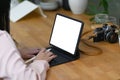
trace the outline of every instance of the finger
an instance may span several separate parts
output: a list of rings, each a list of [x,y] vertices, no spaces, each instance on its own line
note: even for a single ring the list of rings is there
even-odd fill
[[[31,58],[35,56],[36,55],[27,55],[26,58]]]
[[[46,49],[45,53],[46,53],[50,52],[51,49]]]
[[[55,55],[51,52],[47,52],[46,54],[49,56]]]
[[[39,53],[40,51],[40,49],[36,49],[38,48],[34,49],[31,49],[30,52],[31,54],[35,55]]]
[[[48,62],[49,62],[53,59],[57,57],[57,55],[53,55],[49,57]]]
[[[40,50],[40,53],[46,52],[44,51],[47,49],[43,48]]]
[[[38,53],[41,49],[33,49],[34,54],[35,53]]]

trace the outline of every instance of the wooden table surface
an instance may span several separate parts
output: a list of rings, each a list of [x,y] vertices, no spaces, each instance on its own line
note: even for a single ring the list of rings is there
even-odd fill
[[[47,47],[49,43],[50,34],[51,32],[55,16],[56,13],[61,13],[63,14],[79,20],[81,20],[85,23],[83,31],[83,34],[88,31],[91,31],[85,35],[82,35],[81,40],[79,44],[79,48],[84,52],[79,53],[81,54],[79,59],[74,61],[56,66],[52,67],[48,70],[47,76],[47,80],[120,80],[120,47],[118,43],[112,44],[109,43],[105,41],[99,42],[94,43],[92,40],[88,40],[88,36],[92,35],[91,23],[89,20],[90,16],[83,14],[77,15],[73,14],[69,11],[66,11],[62,9],[58,9],[60,10],[52,11],[45,11],[45,13],[47,16],[47,18],[45,18],[39,15],[38,13],[34,12],[31,13],[22,19],[15,23],[10,22],[11,28],[11,34],[14,39],[18,42],[20,46],[29,47],[38,47],[42,48],[43,47]]]

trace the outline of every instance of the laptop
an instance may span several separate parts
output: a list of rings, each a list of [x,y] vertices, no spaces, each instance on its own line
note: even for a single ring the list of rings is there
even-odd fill
[[[79,50],[78,46],[80,39],[84,24],[82,21],[75,19],[72,18],[64,15],[62,14],[57,13],[55,17],[55,18],[51,34],[50,36],[49,45],[48,49],[56,55],[57,55],[57,57],[51,61],[49,62],[50,66],[54,66],[68,62],[78,59],[80,56]]]

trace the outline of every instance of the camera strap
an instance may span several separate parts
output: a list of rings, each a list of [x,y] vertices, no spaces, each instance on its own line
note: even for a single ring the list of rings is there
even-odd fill
[[[93,31],[91,30],[88,31],[84,32],[82,35],[82,40],[81,38],[82,43],[86,45],[86,46],[94,49],[94,50],[98,50],[95,52],[87,52],[83,50],[80,49],[79,51],[84,54],[90,56],[95,56],[99,55],[103,53],[102,49],[98,48],[100,47],[95,46],[88,42],[89,37],[88,39],[83,39],[83,35],[84,36],[89,33]]]

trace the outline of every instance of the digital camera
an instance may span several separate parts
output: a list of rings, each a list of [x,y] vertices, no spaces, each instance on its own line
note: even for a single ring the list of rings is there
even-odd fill
[[[111,26],[107,24],[105,24],[100,28],[96,28],[94,31],[95,36],[93,37],[93,41],[96,42],[103,41],[107,41],[111,43],[114,43],[118,41],[118,35],[115,31],[117,27],[115,25],[111,25]]]

